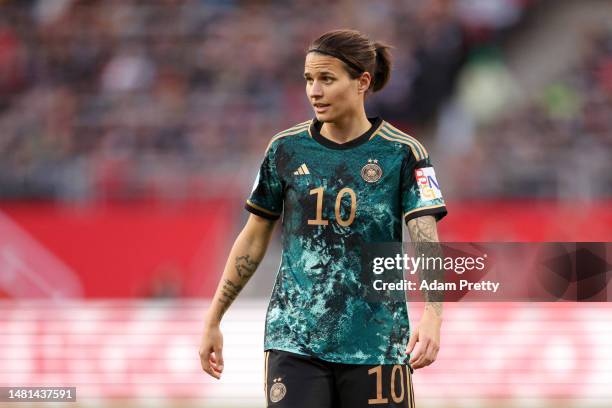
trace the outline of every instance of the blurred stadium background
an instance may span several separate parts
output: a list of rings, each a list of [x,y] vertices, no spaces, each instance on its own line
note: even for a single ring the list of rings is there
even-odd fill
[[[77,386],[78,406],[215,407],[263,407],[261,346],[266,302],[281,252],[276,238],[261,268],[224,320],[226,375],[218,384],[201,374],[197,352],[202,318],[232,241],[248,216],[242,209],[269,137],[312,116],[301,79],[304,50],[312,38],[329,29],[350,26],[394,45],[395,65],[391,85],[368,101],[368,108],[420,139],[431,152],[451,214],[439,226],[444,241],[612,241],[612,2],[604,0],[400,0],[388,1],[160,0],[156,1],[0,0],[0,386]],[[612,399],[612,308],[607,304],[506,304],[448,304],[439,362],[415,376],[416,398],[421,407],[611,407]],[[417,320],[421,307],[411,307],[411,319]]]

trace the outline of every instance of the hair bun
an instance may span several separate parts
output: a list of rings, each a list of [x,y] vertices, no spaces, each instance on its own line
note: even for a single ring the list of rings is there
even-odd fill
[[[389,80],[390,76],[392,63],[391,62],[390,46],[378,41],[373,43],[374,45],[376,56],[376,67],[373,74],[373,79],[371,87],[374,93],[375,92],[383,88]]]

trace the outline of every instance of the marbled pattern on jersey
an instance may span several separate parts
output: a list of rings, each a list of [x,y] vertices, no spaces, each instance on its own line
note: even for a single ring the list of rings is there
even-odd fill
[[[266,321],[265,348],[312,355],[329,361],[358,364],[398,364],[407,362],[405,351],[409,330],[406,302],[391,299],[375,302],[365,301],[366,283],[361,266],[361,247],[369,243],[382,242],[401,242],[403,214],[416,208],[443,205],[443,199],[420,201],[414,179],[415,166],[430,166],[429,159],[417,161],[408,144],[373,135],[369,141],[349,149],[334,149],[321,144],[305,131],[276,139],[267,151],[257,184],[249,200],[252,204],[277,213],[283,212],[283,255],[268,309]],[[360,172],[367,163],[376,163],[382,170],[382,176],[376,182],[366,182]],[[301,174],[296,171],[305,163],[309,174]],[[352,207],[355,217],[350,225],[342,226],[350,220]],[[434,214],[444,214],[444,207],[438,207]],[[322,205],[317,211],[317,202],[322,196]],[[400,271],[395,280],[402,280]]]

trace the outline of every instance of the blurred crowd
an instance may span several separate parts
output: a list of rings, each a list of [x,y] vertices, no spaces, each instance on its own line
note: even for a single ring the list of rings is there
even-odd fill
[[[587,168],[587,173],[610,170],[609,159],[592,159],[610,153],[612,117],[612,35],[606,29],[591,33],[582,63],[551,83],[542,96],[515,109],[482,121],[470,110],[469,93],[461,100],[461,85],[473,90],[466,70],[474,65],[475,39],[482,35],[485,17],[474,22],[479,15],[451,0],[371,2],[367,1],[161,0],[156,1],[0,0],[0,197],[7,199],[46,199],[76,201],[159,197],[173,201],[241,192],[251,184],[268,139],[277,132],[313,116],[304,94],[302,74],[304,52],[310,41],[329,28],[354,27],[394,46],[395,65],[391,84],[368,102],[370,110],[407,129],[419,129],[418,137],[439,154],[436,164],[453,196],[514,195],[528,194],[555,196],[563,193],[564,172],[575,178],[576,165]],[[507,7],[488,16],[502,31],[517,21],[520,11],[507,6],[521,2],[499,2]],[[606,195],[612,192],[598,189],[584,194]],[[576,190],[572,180],[567,187]]]
[[[456,176],[449,188],[460,188],[465,196],[518,197],[543,197],[574,201],[585,201],[612,196],[612,25],[593,24],[584,31],[574,64],[569,66],[557,77],[547,78],[537,92],[521,89],[496,49],[479,50],[465,66],[458,82],[457,93],[441,114],[437,138],[447,171]]]

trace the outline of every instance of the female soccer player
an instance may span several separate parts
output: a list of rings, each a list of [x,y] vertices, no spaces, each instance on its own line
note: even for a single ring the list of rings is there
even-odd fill
[[[267,312],[265,338],[265,386],[267,406],[296,408],[357,407],[414,407],[411,371],[432,364],[438,353],[442,310],[440,301],[429,297],[420,322],[410,334],[406,303],[388,300],[368,301],[365,296],[368,271],[362,271],[360,254],[363,243],[402,241],[402,222],[406,222],[413,242],[437,242],[436,222],[447,213],[427,151],[418,141],[379,118],[367,118],[363,102],[367,94],[382,89],[390,77],[390,56],[388,47],[352,30],[337,30],[326,33],[312,43],[306,54],[304,72],[307,97],[315,112],[315,118],[278,133],[269,143],[246,208],[252,214],[235,242],[206,318],[204,332],[199,353],[203,370],[218,380],[223,372],[221,318],[252,275],[265,254],[276,220],[283,214],[282,259]]]

